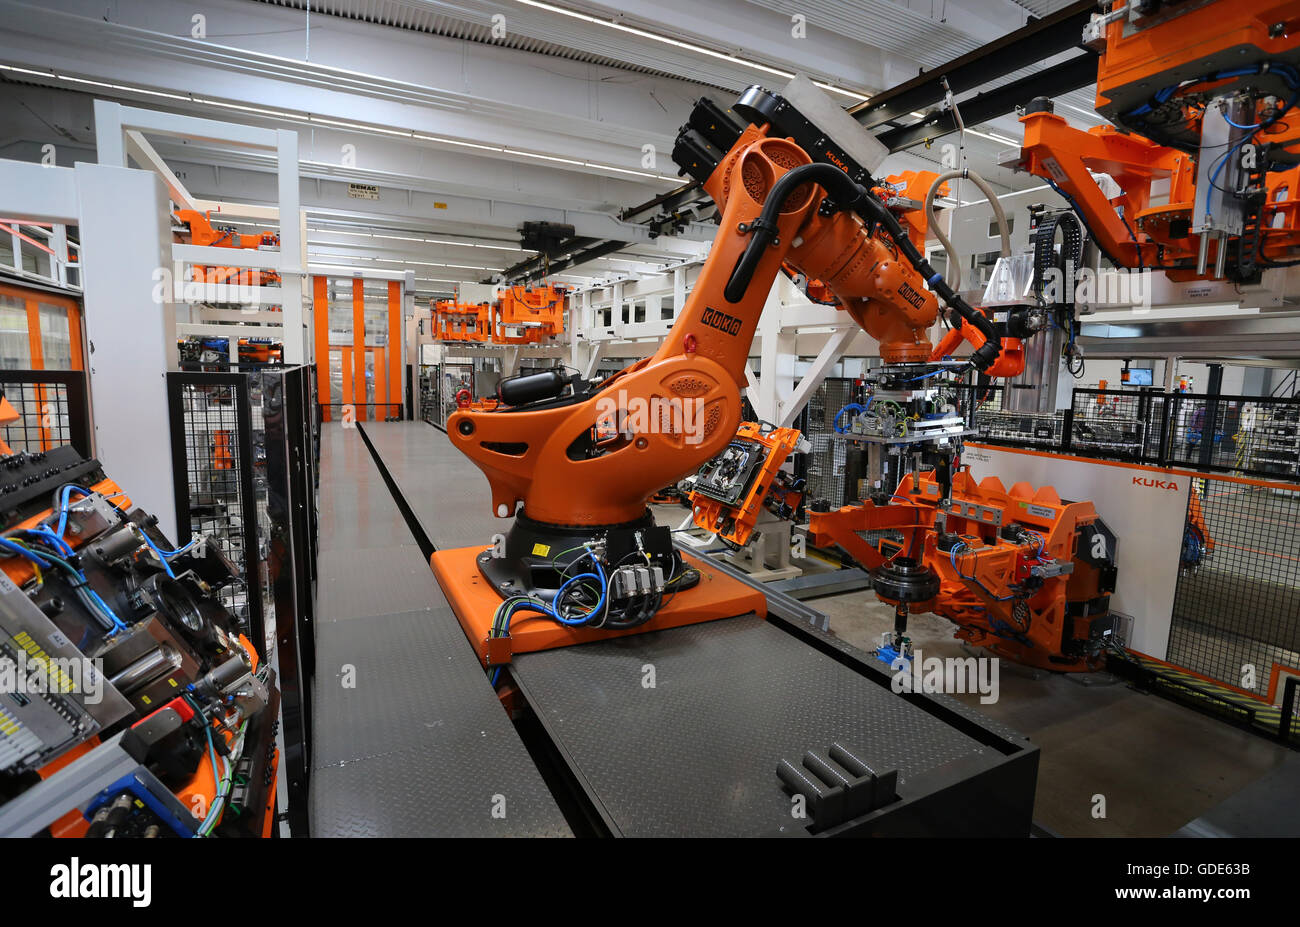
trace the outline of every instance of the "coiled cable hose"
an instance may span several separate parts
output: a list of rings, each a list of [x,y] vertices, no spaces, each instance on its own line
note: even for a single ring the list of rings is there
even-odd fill
[[[968,170],[953,170],[939,175],[931,184],[924,202],[924,211],[930,230],[938,240],[948,257],[949,283],[955,292],[961,289],[962,270],[960,259],[951,241],[939,226],[934,213],[934,201],[938,191],[946,181],[961,178],[970,179],[987,198],[992,207],[999,231],[1002,257],[1010,257],[1010,231],[1003,208],[988,182],[978,173]]]

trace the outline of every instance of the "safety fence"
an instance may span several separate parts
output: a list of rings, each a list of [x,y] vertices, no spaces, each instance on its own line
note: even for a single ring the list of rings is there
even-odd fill
[[[421,364],[418,369],[416,381],[418,419],[443,427],[446,419],[440,412],[438,394],[440,364]]]
[[[1287,677],[1300,675],[1300,484],[1210,475],[1192,478],[1166,659],[1182,668],[1261,699],[1255,722],[1275,728],[1282,719]],[[1300,724],[1291,727],[1300,737]]]
[[[78,370],[2,370],[0,374],[0,391],[18,416],[9,423],[0,418],[0,440],[13,452],[41,453],[63,445],[72,444],[82,456],[92,456],[92,442],[86,373]]]
[[[312,367],[297,366],[238,372],[173,371],[167,376],[178,542],[198,532],[212,537],[242,578],[222,595],[261,654],[274,652],[281,693],[285,756],[292,802],[306,803],[311,702],[310,687],[314,671],[314,596],[318,531],[317,504],[320,417]]]
[[[987,412],[975,418],[981,442],[1165,467],[1190,467],[1198,470],[1286,480],[1300,479],[1300,398],[1284,398],[1166,393],[1160,389],[1112,390],[1076,388],[1069,407],[1052,413]]]
[[[500,379],[499,361],[495,358],[453,359],[434,364],[420,365],[418,373],[418,407],[420,419],[441,428],[445,428],[447,418],[457,409],[458,397],[467,396],[472,399],[494,395],[497,383]],[[520,367],[516,375],[523,375],[547,368]]]
[[[834,506],[844,505],[859,498],[853,475],[849,472],[849,450],[844,442],[836,439],[835,428],[836,417],[845,406],[855,401],[857,392],[856,380],[850,378],[827,378],[812,393],[805,408],[798,417],[796,425],[811,444],[811,451],[804,457],[803,466],[807,468],[802,475],[807,481],[807,498],[827,500]]]
[[[979,442],[1051,453],[1181,469],[1191,482],[1165,661],[1136,656],[1127,663],[1153,688],[1293,745],[1300,741],[1300,567],[1300,475],[1297,470],[1300,400],[1234,396],[1207,396],[1144,390],[1075,389],[1068,408],[1044,414],[1005,408],[1007,388],[967,386],[939,397],[963,411]],[[865,468],[854,455],[878,454],[864,466],[868,473],[886,472],[879,444],[866,446],[836,434],[835,416],[850,403],[865,401],[856,380],[827,380],[815,393],[800,421],[814,446],[807,465],[810,494],[839,506],[864,497],[871,489],[856,473]]]
[[[446,420],[457,408],[456,396],[466,389],[473,397],[474,369],[470,363],[441,363],[421,366],[419,370],[419,410],[421,419],[440,428],[445,428]]]

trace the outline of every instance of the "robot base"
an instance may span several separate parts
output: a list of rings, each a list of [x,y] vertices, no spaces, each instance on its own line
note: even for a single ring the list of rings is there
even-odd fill
[[[430,564],[459,622],[484,666],[508,663],[513,653],[533,652],[688,625],[752,613],[766,618],[766,600],[762,592],[712,567],[708,561],[682,553],[683,563],[700,574],[699,584],[676,594],[645,624],[621,631],[564,627],[540,615],[522,614],[512,622],[509,637],[489,637],[495,613],[503,598],[481,572],[480,557],[491,550],[478,546],[433,552]]]

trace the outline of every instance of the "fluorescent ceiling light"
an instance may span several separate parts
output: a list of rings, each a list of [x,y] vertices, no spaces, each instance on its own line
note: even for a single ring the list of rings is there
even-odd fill
[[[727,62],[788,79],[795,77],[795,72],[773,67],[708,48],[697,44],[675,39],[615,21],[592,16],[537,0],[514,0],[521,4],[609,28]],[[822,89],[861,101],[868,99],[866,95],[841,88],[827,82],[814,80],[814,84]]]
[[[682,182],[678,177],[627,168],[586,160],[569,158],[421,133],[410,130],[332,119],[309,113],[297,113],[222,101],[190,94],[176,94],[140,87],[99,81],[57,73],[0,64],[0,71],[31,75],[53,80],[97,87],[120,92],[158,97],[313,125],[318,125],[392,137],[398,137],[487,151],[641,177],[676,185]],[[301,163],[335,167],[339,166],[300,158]]]
[[[516,252],[522,252],[526,249],[516,247],[484,244],[472,242],[420,237],[405,236],[377,233],[372,233],[324,227],[314,227],[309,231],[339,235],[380,239],[427,243],[452,246]],[[232,221],[228,224],[264,227],[257,223]],[[317,243],[328,244],[326,241]]]
[[[966,134],[969,134],[1004,145],[1020,146],[1020,143],[1012,139],[1002,136],[978,131],[969,127],[964,130]]]

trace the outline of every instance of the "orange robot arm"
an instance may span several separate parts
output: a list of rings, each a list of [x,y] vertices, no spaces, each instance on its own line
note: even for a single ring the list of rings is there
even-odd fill
[[[1070,127],[1064,118],[1049,112],[1033,112],[1021,118],[1025,132],[1020,164],[1029,172],[1048,180],[1077,204],[1101,250],[1121,265],[1132,268],[1159,263],[1159,243],[1147,234],[1133,220],[1141,216],[1145,228],[1153,181],[1169,180],[1169,205],[1154,212],[1149,221],[1154,223],[1163,216],[1165,226],[1169,216],[1190,209],[1195,190],[1195,163],[1193,157],[1133,135],[1122,134],[1110,126],[1100,126],[1086,132]],[[1089,171],[1107,172],[1123,190],[1115,200],[1108,199]],[[1164,261],[1196,253],[1184,235],[1180,245],[1169,239]]]
[[[949,329],[932,351],[929,359],[934,362],[940,361],[953,356],[963,342],[969,343],[973,350],[979,351],[988,341],[987,336],[979,329],[972,325],[963,325]],[[1025,358],[1023,342],[1019,338],[1009,337],[1000,338],[1001,350],[997,360],[984,371],[987,376],[1008,378],[1017,376],[1024,371]]]
[[[1096,110],[1121,128],[1104,125],[1081,132],[1047,110],[1026,113],[1020,167],[1048,180],[1074,202],[1102,251],[1121,268],[1161,268],[1177,281],[1204,278],[1209,258],[1247,278],[1259,269],[1290,264],[1300,247],[1295,187],[1300,177],[1294,149],[1300,130],[1291,110],[1300,100],[1296,77],[1300,8],[1288,0],[1186,4],[1171,15],[1157,4],[1131,11],[1135,0],[1116,0],[1091,43],[1098,52]],[[1237,103],[1250,109],[1235,122],[1223,116],[1239,134],[1226,140],[1204,134],[1205,119],[1238,93]],[[1235,201],[1223,225],[1209,222],[1212,185]],[[1229,182],[1228,156],[1244,150],[1247,142],[1254,142],[1240,177]],[[1109,173],[1121,190],[1109,199],[1088,171]],[[1249,222],[1232,223],[1231,211],[1242,210]]]
[[[784,261],[826,284],[853,320],[879,341],[885,363],[926,362],[932,353],[928,332],[939,310],[933,287],[973,325],[987,330],[988,342],[975,352],[971,362],[984,370],[996,360],[1001,347],[987,318],[965,305],[930,267],[893,214],[837,166],[814,160],[794,141],[769,136],[767,126],[749,126],[704,183],[723,213],[709,257],[677,321],[654,355],[605,380],[593,394],[567,401],[558,398],[495,412],[458,411],[447,420],[450,438],[489,477],[494,512],[500,517],[514,516],[519,501],[533,520],[566,525],[615,525],[641,517],[650,494],[714,457],[737,432],[750,345],[771,286]]]

